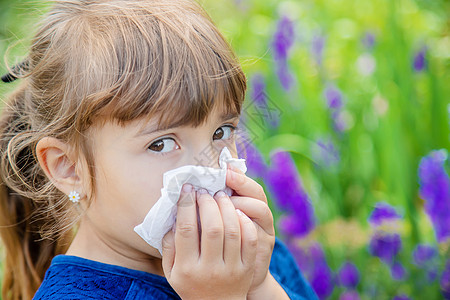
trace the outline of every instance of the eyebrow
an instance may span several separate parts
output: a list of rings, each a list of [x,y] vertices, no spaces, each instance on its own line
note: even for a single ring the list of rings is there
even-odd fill
[[[159,128],[155,129],[151,128],[145,128],[145,127],[141,130],[139,130],[135,136],[136,137],[142,136],[164,131],[183,126],[184,125],[180,125],[174,124],[164,128]],[[240,117],[240,114],[235,112],[231,112],[229,113],[225,113],[220,116],[220,119],[222,122],[235,119]]]

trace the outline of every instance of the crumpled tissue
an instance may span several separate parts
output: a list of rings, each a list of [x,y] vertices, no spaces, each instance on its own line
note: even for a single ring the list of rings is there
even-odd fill
[[[168,171],[163,174],[163,187],[161,190],[161,196],[147,214],[143,222],[135,227],[134,231],[146,241],[151,246],[159,250],[162,256],[162,240],[165,234],[171,229],[176,219],[177,205],[182,187],[184,183],[190,183],[196,191],[202,188],[206,189],[212,197],[217,191],[222,190],[230,197],[233,193],[232,189],[226,186],[226,181],[227,163],[246,173],[247,169],[244,159],[237,159],[232,157],[230,152],[227,147],[224,147],[219,156],[219,164],[220,168],[215,168],[191,165],[184,166]]]

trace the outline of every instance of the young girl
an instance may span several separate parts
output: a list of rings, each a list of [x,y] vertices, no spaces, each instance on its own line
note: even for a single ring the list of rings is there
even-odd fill
[[[186,183],[179,200],[176,226],[163,239],[163,257],[133,231],[159,197],[164,172],[185,165],[195,165],[206,148],[214,148],[214,162],[223,147],[228,146],[236,158],[235,132],[246,90],[246,79],[232,51],[207,15],[196,3],[185,0],[58,0],[39,28],[26,59],[3,77],[4,81],[21,80],[20,84],[3,108],[1,124],[1,177],[0,226],[5,254],[2,299],[195,299],[316,299],[315,295],[300,273],[285,246],[275,237],[272,217],[263,188],[240,171],[227,170],[226,185],[234,191],[232,197],[220,192],[213,197],[204,190],[195,191]]]

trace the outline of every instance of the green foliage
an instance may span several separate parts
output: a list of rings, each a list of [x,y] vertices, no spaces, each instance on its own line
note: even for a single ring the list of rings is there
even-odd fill
[[[254,133],[253,140],[268,163],[271,152],[278,148],[291,152],[314,207],[319,224],[312,236],[321,242],[326,250],[328,263],[335,272],[346,258],[352,260],[362,271],[362,281],[357,288],[362,299],[370,299],[374,290],[377,299],[391,299],[400,292],[418,299],[441,299],[438,283],[424,284],[424,271],[411,263],[411,253],[417,243],[437,244],[430,222],[423,210],[424,200],[420,198],[417,172],[420,159],[434,149],[450,149],[449,114],[448,110],[450,90],[450,42],[448,16],[450,5],[447,1],[398,1],[378,0],[362,1],[352,0],[292,1],[243,1],[235,5],[206,1],[207,9],[237,51],[250,82],[256,74],[262,74],[266,80],[268,99],[280,107],[282,114],[279,127],[261,130],[252,122],[247,130]],[[389,268],[367,253],[367,243],[370,233],[367,219],[375,204],[382,200],[400,209],[404,216],[401,233],[404,244],[398,258],[405,266],[410,275],[404,282],[391,279]],[[278,20],[286,15],[295,25],[295,41],[289,53],[288,65],[295,78],[294,88],[284,91],[277,77],[272,43]],[[331,111],[327,106],[324,92],[330,83],[339,88],[344,100],[342,117],[347,124],[346,129],[340,132],[335,130]],[[317,161],[318,148],[313,146],[318,139],[329,139],[340,154],[340,159],[331,167]],[[315,34],[325,36],[322,65],[316,63],[311,48]],[[414,56],[423,46],[427,46],[424,71],[415,71],[413,67]],[[361,41],[368,31],[376,37],[373,48],[364,47]],[[375,62],[374,72],[364,75],[363,64],[367,57]],[[449,244],[440,245],[441,271],[448,252]],[[349,240],[345,231],[357,227],[351,234],[362,235]],[[331,298],[338,299],[343,288],[336,288]],[[251,102],[251,83],[247,100]]]

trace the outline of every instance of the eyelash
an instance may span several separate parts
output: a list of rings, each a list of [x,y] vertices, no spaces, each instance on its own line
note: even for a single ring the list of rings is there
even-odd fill
[[[160,152],[151,150],[150,147],[157,142],[169,139],[173,140],[173,138],[165,137],[166,138],[161,138],[157,140],[152,142],[147,148],[152,152],[158,155],[162,155],[163,156],[171,153],[173,151],[164,152]],[[223,125],[217,129],[224,127],[227,127],[231,129],[231,133],[229,138],[227,139],[231,139],[234,135],[237,129],[237,127],[230,124],[225,124],[227,125]],[[219,140],[221,140],[220,138]]]

